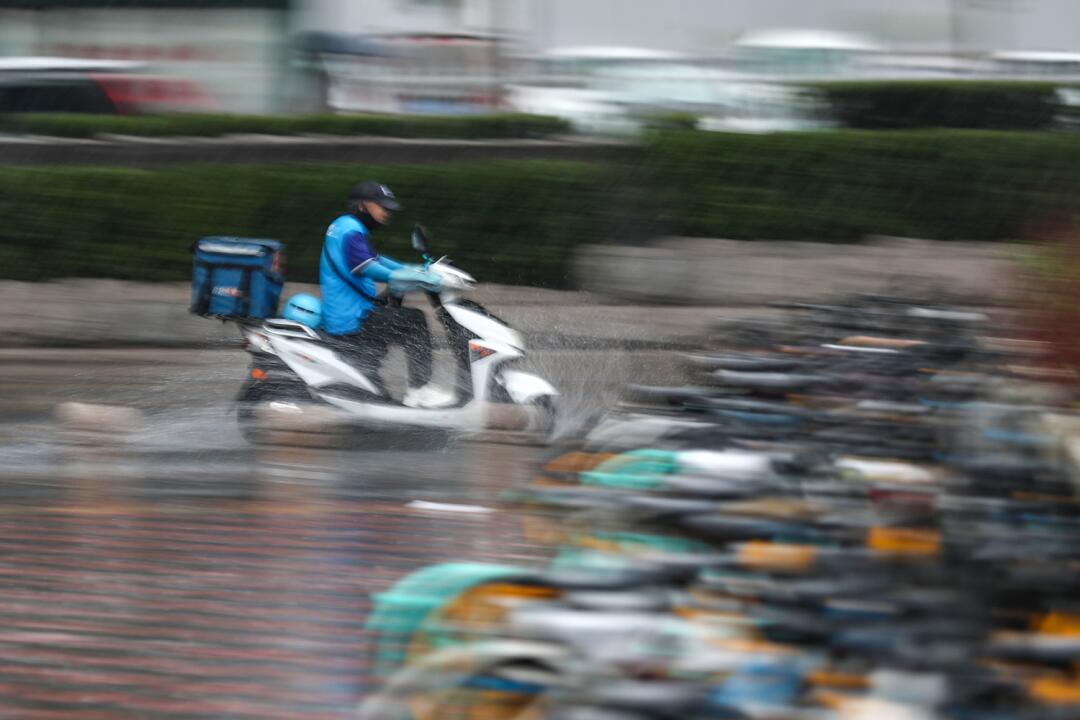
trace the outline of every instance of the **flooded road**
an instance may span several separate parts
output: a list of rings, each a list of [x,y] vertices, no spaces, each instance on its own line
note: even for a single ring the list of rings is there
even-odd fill
[[[499,494],[527,480],[544,448],[467,442],[412,448],[407,440],[349,451],[245,446],[239,435],[229,402],[244,372],[246,357],[236,351],[48,351],[0,352],[0,463],[4,469],[0,520],[0,718],[347,718],[371,682],[372,651],[363,624],[371,608],[371,595],[385,590],[406,573],[434,562],[460,560],[536,563],[548,552],[525,538],[521,514],[498,509]],[[600,351],[537,354],[533,363],[564,392],[566,426],[611,402],[622,383],[675,374],[671,356]],[[55,405],[68,400],[136,407],[144,419],[124,444],[110,448],[70,444],[51,418]],[[418,501],[484,507],[480,512],[437,511],[409,504]]]

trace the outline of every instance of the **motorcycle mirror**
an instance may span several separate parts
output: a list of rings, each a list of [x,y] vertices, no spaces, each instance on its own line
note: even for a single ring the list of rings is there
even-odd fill
[[[411,239],[411,244],[414,250],[426,255],[430,252],[428,245],[428,240],[425,228],[421,224],[416,224],[412,232]]]

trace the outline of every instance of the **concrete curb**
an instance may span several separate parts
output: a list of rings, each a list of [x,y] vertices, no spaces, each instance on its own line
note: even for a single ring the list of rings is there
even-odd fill
[[[946,302],[1004,303],[1017,293],[1022,276],[1016,260],[1021,248],[1014,244],[919,240],[902,238],[874,237],[857,244],[780,241],[739,241],[716,239],[666,238],[646,247],[591,245],[580,248],[573,268],[580,286],[591,292],[625,301],[701,305],[756,305],[795,299],[820,302],[846,294],[870,292],[935,296]]]

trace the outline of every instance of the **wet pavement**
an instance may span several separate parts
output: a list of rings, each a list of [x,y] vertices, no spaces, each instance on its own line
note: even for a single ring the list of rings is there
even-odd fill
[[[4,717],[33,718],[161,717],[346,718],[369,684],[372,655],[362,624],[371,606],[370,593],[385,590],[403,574],[430,563],[463,558],[510,560],[537,556],[522,540],[515,516],[500,513],[456,516],[413,511],[400,501],[325,496],[298,487],[264,500],[232,498],[206,502],[52,502],[40,507],[11,506],[0,517],[0,710]],[[356,481],[361,484],[370,474],[358,468]],[[415,488],[393,488],[407,497]]]
[[[0,464],[3,468],[0,519],[0,718],[349,718],[371,682],[372,649],[363,628],[373,594],[384,590],[409,571],[443,560],[539,561],[547,550],[526,540],[520,513],[498,510],[498,493],[526,481],[542,448],[467,442],[417,446],[407,438],[377,438],[356,451],[247,447],[240,439],[228,404],[245,366],[242,352],[126,350],[0,354]],[[670,355],[604,352],[538,354],[532,361],[564,391],[568,432],[576,419],[599,410],[625,381],[674,372]],[[146,421],[122,444],[71,444],[50,418],[54,405],[67,400],[116,403],[140,409]],[[415,500],[483,507],[491,512],[436,511],[409,506]]]

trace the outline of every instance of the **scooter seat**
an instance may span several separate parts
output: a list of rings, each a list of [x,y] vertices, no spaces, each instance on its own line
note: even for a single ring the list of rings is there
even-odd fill
[[[688,681],[656,680],[641,681],[633,680],[600,683],[589,689],[588,699],[591,703],[609,708],[642,712],[652,717],[683,718],[693,713],[695,709],[704,706],[707,702],[711,689],[708,685]]]
[[[569,593],[564,600],[574,608],[586,610],[625,612],[661,612],[670,608],[670,600],[666,594],[654,591],[640,590],[621,590],[617,591],[578,591]]]
[[[552,720],[656,720],[643,712],[637,712],[585,706],[573,706],[554,710],[549,716]]]
[[[688,569],[667,567],[644,567],[606,572],[599,572],[591,569],[575,570],[555,570],[537,574],[531,578],[536,584],[568,592],[581,591],[618,591],[666,584],[686,577],[689,573]]]
[[[766,540],[776,538],[800,538],[806,540],[830,540],[828,533],[804,523],[784,522],[753,517],[742,517],[721,513],[708,514],[694,515],[679,518],[678,524],[692,534],[702,536],[714,541],[727,542],[743,540]]]
[[[687,363],[696,368],[704,370],[723,370],[753,372],[779,372],[808,366],[807,362],[801,358],[746,355],[718,355],[712,356],[690,355],[686,357]]]
[[[682,515],[689,513],[700,513],[714,511],[718,509],[716,501],[676,496],[652,495],[632,495],[621,500],[629,509],[646,513],[654,517],[659,516]]]
[[[664,404],[676,407],[687,405],[704,405],[708,403],[713,391],[707,388],[667,387],[631,384],[626,387],[626,399],[653,403]]]
[[[723,385],[752,390],[775,392],[792,392],[822,386],[832,381],[829,377],[821,375],[775,372],[746,372],[720,369],[714,372],[713,377]]]
[[[776,492],[784,489],[783,482],[773,477],[763,477],[747,475],[727,477],[709,477],[673,475],[665,479],[666,488],[669,492],[701,498],[741,498],[758,496]]]

